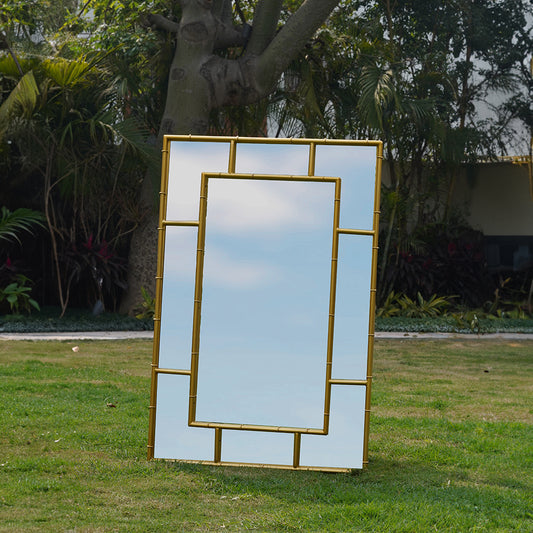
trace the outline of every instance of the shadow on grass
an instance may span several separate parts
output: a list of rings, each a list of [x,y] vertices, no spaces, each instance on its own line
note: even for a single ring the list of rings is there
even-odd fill
[[[470,473],[449,465],[430,464],[410,459],[398,460],[375,456],[367,469],[349,474],[336,474],[268,469],[221,467],[223,468],[175,463],[166,468],[200,477],[212,495],[232,499],[242,497],[261,498],[267,496],[286,509],[294,509],[293,513],[300,513],[305,509],[309,519],[327,519],[331,527],[323,530],[338,530],[368,514],[376,524],[388,524],[389,531],[414,531],[417,526],[447,528],[462,527],[465,531],[483,524],[490,527],[512,530],[522,524],[531,524],[532,516],[528,515],[528,496],[530,489],[527,481],[520,482],[502,477],[484,481],[473,479]]]

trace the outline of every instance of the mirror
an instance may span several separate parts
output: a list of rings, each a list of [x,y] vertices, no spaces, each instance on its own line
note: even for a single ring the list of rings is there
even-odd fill
[[[161,295],[157,304],[161,324],[154,334],[153,408],[149,444],[150,457],[209,462],[215,464],[266,464],[292,468],[341,469],[362,468],[368,436],[367,393],[373,322],[372,269],[376,265],[375,232],[377,225],[375,190],[379,190],[379,142],[293,140],[189,137],[165,137],[168,156],[168,175],[163,177],[163,192],[167,200],[160,216],[164,248],[159,260]]]

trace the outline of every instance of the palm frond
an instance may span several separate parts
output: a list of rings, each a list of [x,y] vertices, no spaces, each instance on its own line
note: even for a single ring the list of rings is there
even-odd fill
[[[21,242],[19,236],[20,232],[25,232],[32,233],[32,227],[35,226],[45,227],[43,223],[45,219],[42,213],[26,208],[19,208],[14,211],[9,211],[5,206],[1,208],[0,215],[0,240]]]
[[[39,90],[34,76],[33,71],[29,71],[23,76],[4,102],[0,106],[0,140],[3,136],[8,126],[10,117],[17,109],[20,110],[20,115],[27,119],[32,114],[36,106],[39,94]]]
[[[391,107],[395,109],[401,109],[400,100],[396,90],[395,83],[394,74],[391,69],[384,70],[377,65],[367,65],[362,68],[358,85],[360,93],[358,108],[362,118],[370,127],[374,128],[383,129],[384,115]]]

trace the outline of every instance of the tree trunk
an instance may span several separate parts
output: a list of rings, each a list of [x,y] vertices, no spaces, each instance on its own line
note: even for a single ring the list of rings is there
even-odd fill
[[[276,33],[283,0],[259,0],[255,12],[252,34],[247,42],[249,26],[234,27],[231,20],[231,2],[227,0],[181,0],[182,16],[179,25],[158,15],[152,15],[149,21],[161,29],[176,32],[176,50],[169,72],[168,91],[158,139],[160,147],[165,134],[204,134],[208,131],[210,110],[225,105],[249,105],[268,95],[274,88],[282,73],[329,15],[340,0],[306,0],[289,19],[283,28]],[[158,208],[157,195],[160,180],[148,173],[143,182],[140,201],[146,216],[140,223],[132,238],[128,272],[128,290],[121,304],[121,312],[131,313],[141,302],[141,286],[154,295],[156,265]],[[246,51],[239,59],[229,60],[213,53],[218,48],[247,45]]]

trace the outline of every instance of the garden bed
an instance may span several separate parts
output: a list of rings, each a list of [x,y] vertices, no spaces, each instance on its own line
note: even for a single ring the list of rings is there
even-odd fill
[[[387,332],[440,333],[473,333],[477,334],[500,333],[533,333],[533,319],[493,318],[481,318],[469,321],[463,320],[458,320],[452,316],[445,316],[434,318],[418,318],[396,317],[385,318],[381,317],[376,319],[376,331]]]
[[[93,315],[90,310],[80,309],[69,309],[64,317],[60,318],[60,308],[46,307],[39,312],[35,312],[28,316],[0,315],[0,333],[76,332],[83,331],[146,331],[153,330],[153,321],[149,319],[139,319],[117,313],[105,312],[98,315]],[[387,332],[399,332],[428,333],[432,332],[461,333],[533,333],[533,319],[521,319],[503,318],[499,319],[485,318],[480,318],[473,323],[464,320],[459,321],[451,315],[434,318],[380,317],[376,318],[376,331]]]
[[[34,312],[30,315],[0,315],[0,333],[20,333],[59,332],[98,331],[144,331],[153,329],[153,321],[149,319],[139,319],[117,313],[105,312],[95,316],[90,310],[80,309],[68,309],[64,317],[60,317],[60,309],[53,307],[45,307],[39,312]]]

